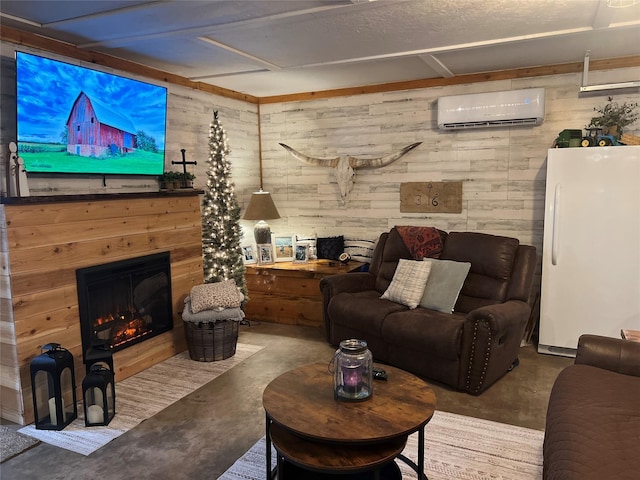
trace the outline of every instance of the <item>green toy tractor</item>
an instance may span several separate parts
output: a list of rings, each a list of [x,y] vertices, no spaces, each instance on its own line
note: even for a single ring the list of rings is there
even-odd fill
[[[619,145],[616,138],[612,135],[608,134],[603,134],[603,128],[599,127],[591,127],[586,129],[588,133],[586,136],[582,137],[581,144],[582,147],[602,146],[608,146]]]

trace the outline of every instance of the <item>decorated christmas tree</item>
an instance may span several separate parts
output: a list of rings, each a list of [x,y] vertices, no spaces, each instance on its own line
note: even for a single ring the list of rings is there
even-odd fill
[[[242,234],[239,222],[241,211],[234,190],[234,184],[231,179],[231,165],[227,158],[230,150],[227,140],[227,136],[218,118],[217,110],[210,125],[209,144],[210,153],[207,162],[207,186],[204,194],[202,214],[202,223],[204,270],[204,277],[206,284],[226,280],[233,279],[246,297],[247,293],[244,275],[245,271],[241,250],[241,240]]]

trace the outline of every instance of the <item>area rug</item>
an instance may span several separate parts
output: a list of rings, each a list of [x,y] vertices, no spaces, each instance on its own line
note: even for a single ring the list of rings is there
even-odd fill
[[[2,425],[0,428],[0,463],[1,463],[40,443],[37,439],[18,433],[18,426],[8,426]]]
[[[540,480],[542,476],[542,445],[544,432],[445,412],[437,411],[425,429],[425,473],[430,480]],[[260,480],[265,478],[265,441],[264,436],[222,475],[219,480]],[[417,448],[418,438],[417,433],[410,436],[402,454],[417,463]],[[402,473],[402,479],[417,479],[416,473],[402,461],[397,461]],[[275,465],[275,455],[271,464]]]
[[[85,427],[82,403],[78,404],[78,417],[62,431],[37,430],[33,424],[20,429],[19,432],[55,446],[63,448],[85,455],[89,455],[109,442],[212,380],[257,352],[264,347],[238,343],[235,355],[227,359],[214,362],[200,362],[191,360],[187,351],[178,354],[135,375],[116,383],[116,414],[108,426]],[[153,398],[149,397],[148,392],[154,392]]]

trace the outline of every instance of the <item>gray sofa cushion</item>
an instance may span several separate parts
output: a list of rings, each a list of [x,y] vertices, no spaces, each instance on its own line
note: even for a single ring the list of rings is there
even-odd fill
[[[447,313],[452,313],[454,309],[459,294],[468,274],[471,264],[467,262],[458,262],[451,260],[425,259],[424,261],[431,264],[430,274],[420,302],[420,306],[425,308]]]

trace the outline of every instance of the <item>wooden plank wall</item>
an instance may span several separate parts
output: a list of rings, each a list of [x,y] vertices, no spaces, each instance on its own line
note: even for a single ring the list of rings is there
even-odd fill
[[[33,422],[33,412],[29,366],[44,344],[57,342],[74,354],[76,385],[81,399],[81,383],[84,376],[75,271],[79,268],[106,263],[162,251],[170,251],[174,323],[173,330],[116,353],[114,359],[116,382],[186,349],[181,317],[183,301],[193,285],[203,283],[200,202],[199,196],[161,196],[150,198],[116,199],[22,205],[0,205],[2,267],[0,336],[2,376],[1,395],[2,417],[23,424]]]

